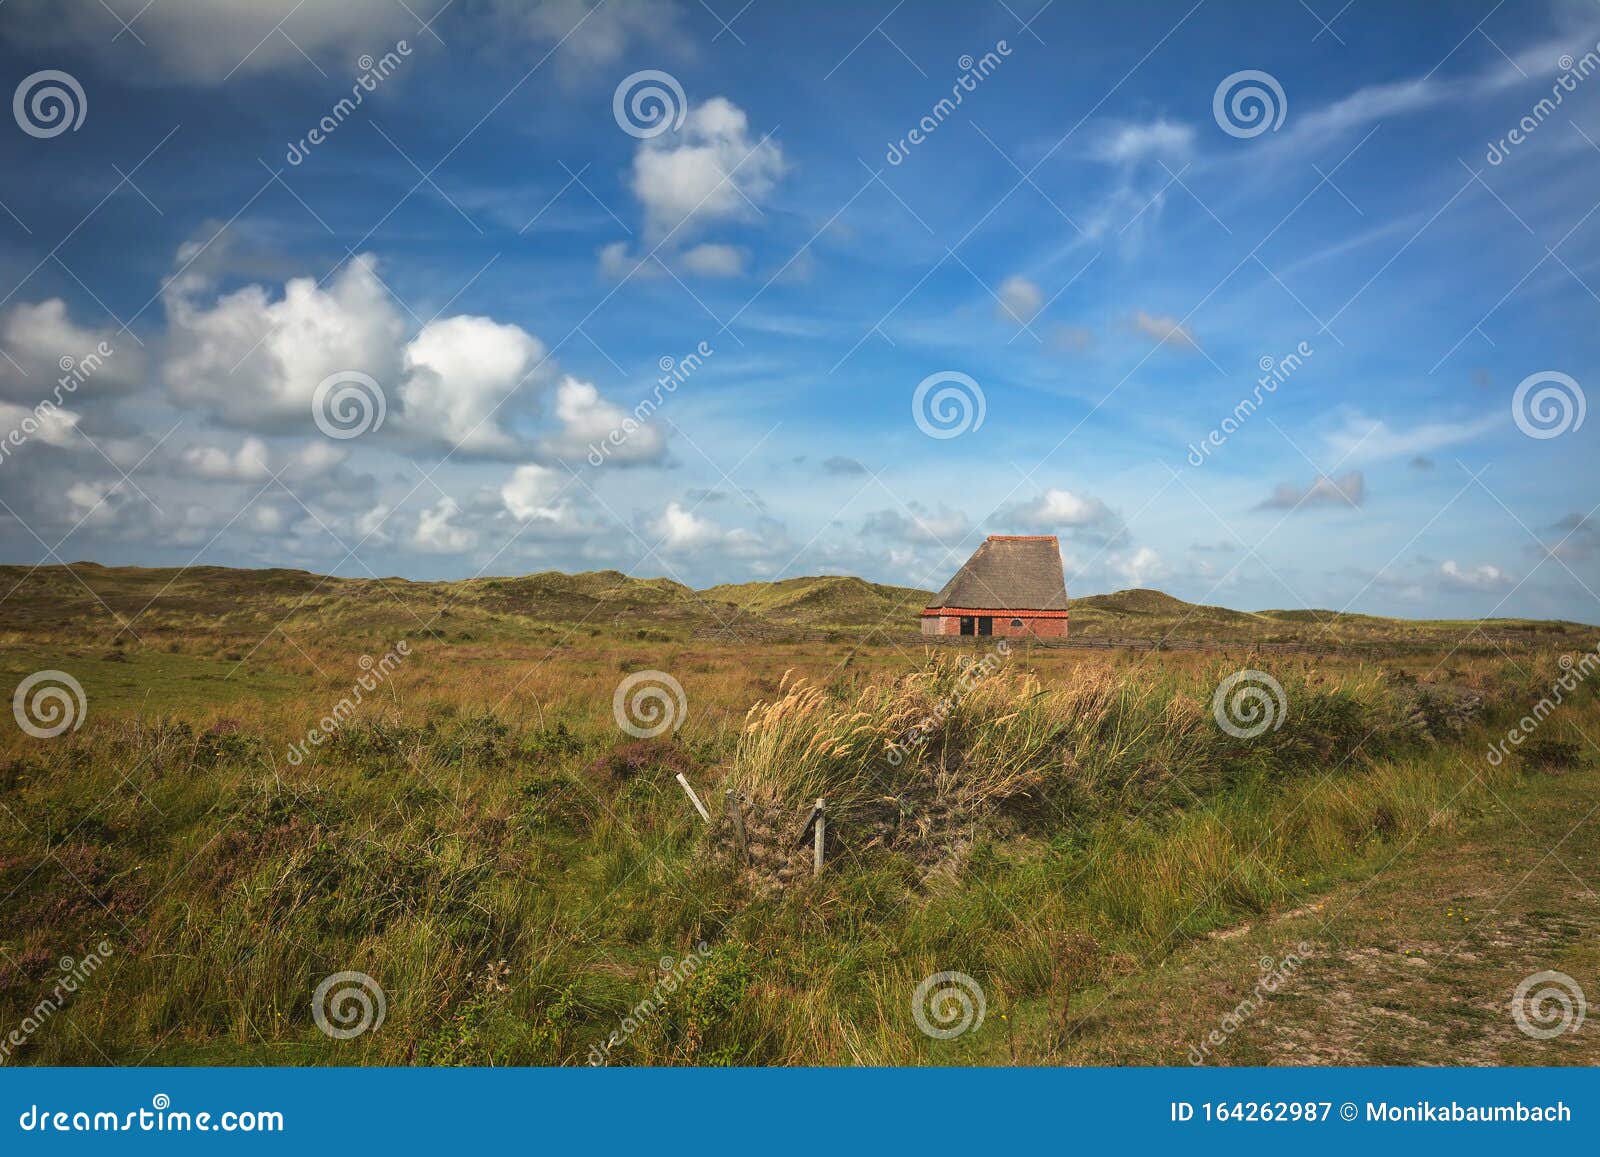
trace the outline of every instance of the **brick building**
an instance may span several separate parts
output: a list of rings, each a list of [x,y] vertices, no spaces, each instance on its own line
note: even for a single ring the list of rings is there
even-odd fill
[[[920,615],[923,635],[961,635],[1011,637],[1066,638],[1068,631],[1068,601],[1059,546],[1056,536],[989,536]]]

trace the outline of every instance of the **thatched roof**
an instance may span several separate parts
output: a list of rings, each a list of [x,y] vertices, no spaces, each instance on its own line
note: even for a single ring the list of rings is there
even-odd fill
[[[949,608],[1009,611],[1027,610],[1067,611],[1068,601],[1058,540],[1055,536],[990,536],[927,606],[929,610]]]

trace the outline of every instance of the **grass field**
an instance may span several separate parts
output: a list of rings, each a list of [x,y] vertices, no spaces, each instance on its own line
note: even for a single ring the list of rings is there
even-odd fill
[[[1183,1063],[1217,1031],[1204,1063],[1596,1063],[1594,1028],[1539,1041],[1517,1030],[1509,1002],[1524,976],[1557,969],[1600,991],[1598,679],[1587,678],[1599,631],[1570,622],[1419,623],[1317,612],[1231,612],[1140,590],[1074,601],[1073,632],[1087,636],[1223,640],[1214,652],[925,649],[914,625],[925,592],[832,578],[691,590],[607,572],[438,583],[329,579],[288,571],[155,571],[79,566],[0,570],[0,684],[10,690],[40,670],[65,671],[84,691],[70,730],[42,739],[8,724],[0,741],[0,1021],[5,1063],[436,1064],[893,1064]],[[312,992],[335,973],[363,973],[383,993],[383,1023],[345,1040],[317,1027]],[[1220,727],[1212,698],[1224,679],[1250,668],[1281,686],[1272,725],[1246,737]],[[639,731],[657,707],[677,725],[644,739],[621,728],[613,696],[627,677],[664,687],[662,672],[683,691],[622,710]],[[828,799],[827,869],[814,879],[803,824],[816,796]],[[1544,700],[1526,740],[1495,760],[1486,754]],[[749,855],[740,855],[727,791],[742,798]],[[1316,657],[1251,650],[1263,642],[1314,642]],[[709,806],[703,823],[675,778],[681,772]],[[1283,981],[1254,1001],[1264,960]]]

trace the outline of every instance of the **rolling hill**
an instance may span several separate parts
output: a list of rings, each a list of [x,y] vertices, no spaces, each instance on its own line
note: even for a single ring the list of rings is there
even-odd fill
[[[910,640],[918,631],[916,616],[932,592],[843,576],[820,576],[713,586],[699,591],[666,578],[634,578],[613,570],[569,574],[557,572],[445,582],[320,576],[301,570],[269,569],[108,567],[77,562],[69,567],[0,566],[0,631],[21,632],[102,629],[111,635],[195,631],[258,637],[276,624],[395,634],[420,630],[436,638],[517,640],[553,629],[666,633],[675,637],[733,637],[755,641],[875,630]],[[1476,630],[1479,643],[1584,641],[1594,629],[1570,622],[1522,620],[1406,620],[1319,610],[1241,611],[1186,602],[1157,590],[1133,589],[1072,599],[1072,637],[1083,639],[1170,639],[1272,642],[1440,642]]]

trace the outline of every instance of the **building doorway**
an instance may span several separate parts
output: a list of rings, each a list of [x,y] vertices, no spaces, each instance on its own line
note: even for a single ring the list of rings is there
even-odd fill
[[[977,619],[977,634],[980,636],[988,636],[992,635],[993,629],[993,621],[992,617],[984,616]]]

